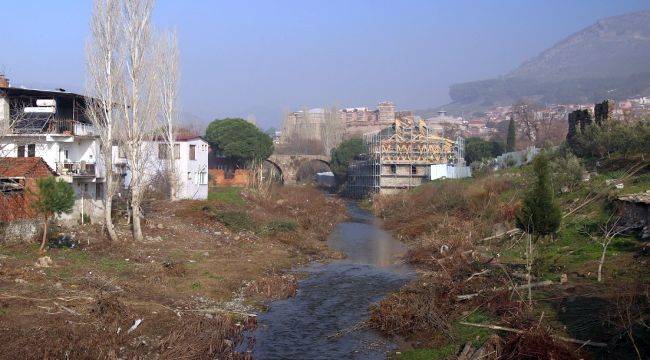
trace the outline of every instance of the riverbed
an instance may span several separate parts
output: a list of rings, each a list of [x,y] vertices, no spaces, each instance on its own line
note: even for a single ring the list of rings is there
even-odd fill
[[[388,294],[400,288],[413,277],[412,271],[398,259],[406,252],[406,246],[381,229],[377,219],[351,202],[348,206],[349,221],[337,225],[327,241],[330,248],[346,253],[346,259],[325,264],[313,263],[296,271],[307,275],[300,283],[296,296],[289,299],[273,302],[265,313],[258,317],[259,328],[247,337],[254,340],[253,359],[385,359],[388,353],[396,349],[396,345],[375,332],[359,326],[368,318],[368,307]]]

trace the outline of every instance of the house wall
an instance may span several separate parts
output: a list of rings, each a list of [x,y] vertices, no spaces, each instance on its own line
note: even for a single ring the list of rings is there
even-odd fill
[[[178,182],[178,196],[182,199],[207,199],[208,191],[208,143],[198,138],[193,140],[176,142],[179,146],[179,158],[175,160],[175,165]],[[142,153],[147,155],[145,171],[145,177],[146,181],[150,181],[155,178],[158,174],[164,174],[167,164],[167,159],[160,159],[158,154],[159,150],[158,145],[163,142],[149,142],[143,145],[144,149]],[[115,165],[128,164],[126,159],[119,156],[118,146],[113,146],[113,161]],[[131,173],[127,169],[123,184],[128,187],[131,181]],[[190,145],[195,145],[195,160],[189,160]]]
[[[191,199],[207,199],[208,193],[208,156],[209,150],[207,142],[201,139],[196,139],[189,141],[181,142],[181,157],[177,162],[178,169],[186,176],[180,176],[183,185],[182,190],[179,195],[184,198]],[[190,145],[195,145],[195,160],[189,160]]]
[[[57,162],[62,162],[66,161],[75,162],[79,162],[84,161],[89,164],[95,164],[99,155],[99,147],[97,141],[92,138],[81,138],[72,136],[62,137],[47,135],[45,136],[33,136],[29,137],[17,136],[5,139],[0,146],[3,148],[4,156],[11,157],[16,157],[18,154],[18,146],[22,145],[35,144],[35,157],[41,157],[53,170],[57,171]],[[103,171],[97,167],[99,171],[98,177],[103,177]],[[68,150],[68,158],[65,157],[65,150]]]
[[[17,191],[9,195],[0,195],[0,223],[2,222],[7,223],[13,221],[32,218],[36,216],[35,211],[32,206],[32,202],[34,201],[33,194],[37,192],[36,179],[28,178],[19,181],[21,185],[23,185],[25,189],[24,191]]]

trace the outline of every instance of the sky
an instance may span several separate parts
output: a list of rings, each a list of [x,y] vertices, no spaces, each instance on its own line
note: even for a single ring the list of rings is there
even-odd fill
[[[379,101],[390,100],[401,110],[425,109],[448,103],[448,85],[461,82],[484,79],[502,75],[566,37],[602,18],[650,8],[648,0],[501,0],[484,1],[444,0],[305,0],[299,1],[279,0],[255,1],[158,0],[154,12],[154,24],[159,29],[174,29],[178,32],[181,61],[180,104],[188,119],[208,121],[225,117],[254,117],[261,128],[280,127],[283,112],[308,107],[375,107]],[[0,38],[0,73],[4,72],[14,85],[41,88],[63,88],[82,92],[85,75],[84,47],[88,37],[92,2],[79,0],[6,1],[2,2],[3,34]]]

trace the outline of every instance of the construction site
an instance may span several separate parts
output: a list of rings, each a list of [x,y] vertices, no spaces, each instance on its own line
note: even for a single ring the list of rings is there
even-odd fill
[[[390,194],[418,186],[431,179],[432,165],[443,165],[449,174],[442,177],[469,177],[469,169],[464,163],[464,140],[459,137],[453,140],[435,134],[427,126],[423,120],[414,120],[410,118],[396,118],[392,126],[383,129],[377,132],[364,134],[362,138],[366,152],[350,163],[348,174],[347,192],[350,197],[357,198],[365,197],[373,193]]]

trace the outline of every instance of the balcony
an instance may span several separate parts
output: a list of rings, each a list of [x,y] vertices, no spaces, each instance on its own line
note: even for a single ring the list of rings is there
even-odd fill
[[[74,177],[96,177],[96,163],[88,163],[84,161],[80,161],[78,162],[56,162],[56,170],[58,174],[62,175],[66,175]]]
[[[18,118],[13,125],[13,134],[57,134],[64,135],[87,136],[95,136],[95,130],[94,125],[69,119],[58,119],[54,118],[53,114],[41,113],[25,113]]]

